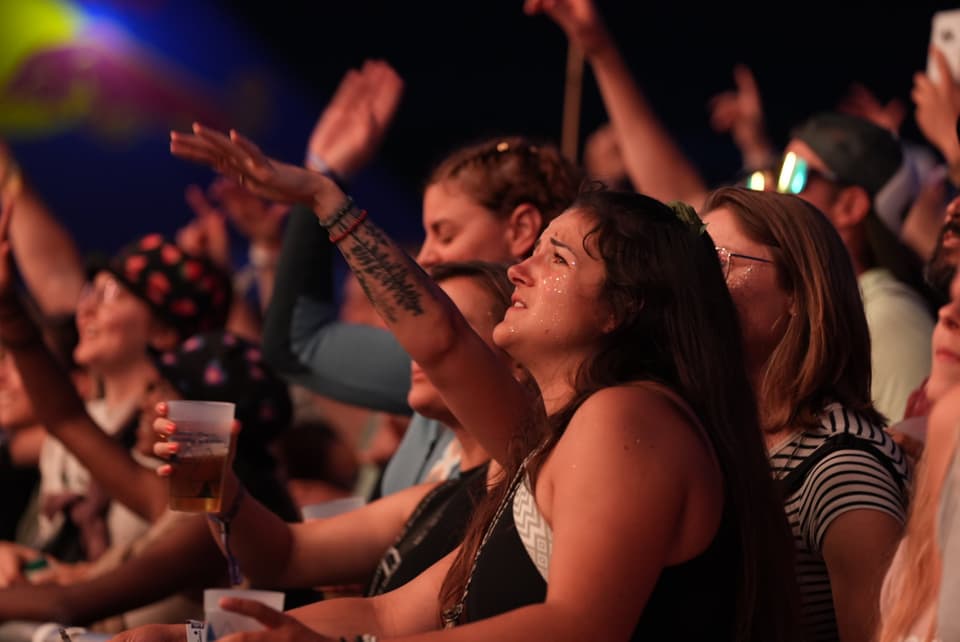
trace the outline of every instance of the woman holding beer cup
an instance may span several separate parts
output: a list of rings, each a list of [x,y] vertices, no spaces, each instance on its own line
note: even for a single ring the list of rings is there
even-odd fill
[[[239,566],[250,581],[260,586],[303,587],[368,583],[367,595],[379,594],[402,585],[446,555],[460,543],[474,504],[485,494],[488,478],[495,480],[500,468],[488,467],[489,457],[482,445],[461,426],[420,367],[414,363],[408,398],[411,407],[426,417],[440,421],[452,428],[462,450],[462,475],[442,483],[425,483],[387,496],[343,515],[296,524],[285,523],[252,500],[245,500],[235,477],[228,472],[221,512],[232,516],[228,555],[235,555]],[[510,305],[511,286],[504,266],[484,262],[440,263],[432,267],[431,276],[462,313],[470,325],[507,363],[510,359],[493,345],[493,329]],[[159,417],[153,425],[165,440],[155,445],[156,455],[167,458],[180,451],[179,445],[171,442],[184,426],[169,419]],[[178,455],[171,465],[159,468],[162,475],[179,474],[183,461]],[[212,524],[215,537],[221,539],[220,523]],[[168,408],[157,408],[165,417]]]
[[[670,207],[641,195],[598,191],[584,194],[544,231],[532,257],[508,270],[515,287],[512,306],[494,331],[494,342],[529,371],[540,392],[540,403],[532,404],[510,369],[464,320],[450,300],[333,182],[320,174],[273,161],[233,131],[228,137],[196,124],[192,134],[173,133],[171,148],[176,155],[208,164],[265,197],[310,205],[394,334],[440,392],[452,412],[507,471],[480,508],[462,546],[405,586],[372,599],[329,600],[284,615],[248,601],[223,600],[221,607],[254,616],[270,628],[306,641],[364,634],[380,638],[472,640],[793,639],[791,544],[782,510],[770,478],[742,356],[737,320],[712,242],[696,214],[685,206]],[[706,615],[686,617],[691,598]]]

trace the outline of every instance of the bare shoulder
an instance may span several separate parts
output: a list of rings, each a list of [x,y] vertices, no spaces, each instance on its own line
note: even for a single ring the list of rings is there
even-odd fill
[[[664,394],[651,387],[632,384],[626,384],[602,389],[590,396],[575,413],[568,428],[568,434],[587,429],[596,437],[598,432],[612,431],[611,437],[624,433],[632,437],[652,440],[673,439],[679,433],[696,437],[697,429],[689,416],[679,408],[677,404]],[[663,430],[664,427],[674,427],[682,430]]]
[[[665,395],[649,387],[628,384],[603,389],[590,396],[575,413],[557,447],[556,456],[563,458],[567,453],[579,459],[591,452],[604,457],[631,460],[635,463],[638,458],[660,457],[681,454],[686,459],[696,459],[699,453],[708,458],[710,454],[699,434],[698,429],[690,417]]]

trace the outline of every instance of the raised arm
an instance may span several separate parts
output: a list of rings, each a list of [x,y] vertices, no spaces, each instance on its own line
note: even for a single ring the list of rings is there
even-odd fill
[[[748,170],[765,169],[776,161],[776,150],[767,136],[763,108],[758,86],[751,70],[744,65],[737,65],[732,72],[736,89],[723,92],[713,97],[710,102],[711,114],[711,125],[716,132],[729,133],[741,153],[744,169]]]
[[[8,146],[0,140],[0,202],[7,200],[17,200],[17,213],[10,225],[10,241],[26,286],[45,315],[73,314],[85,280],[81,258],[71,235],[57,220],[40,197],[26,182]]]
[[[527,0],[524,9],[529,14],[545,12],[566,32],[571,45],[580,47],[592,67],[603,101],[619,140],[630,179],[637,190],[663,201],[680,200],[699,206],[706,194],[706,187],[699,173],[666,130],[632,76],[628,67],[591,0]]]
[[[281,246],[283,222],[289,210],[287,206],[266,201],[258,198],[228,179],[217,179],[210,187],[209,192],[233,226],[248,242],[249,266],[253,274],[260,307],[258,312],[262,314],[266,309],[274,288],[277,262]]]
[[[288,588],[307,588],[316,586],[351,584],[368,580],[384,553],[399,535],[403,525],[418,503],[433,486],[429,484],[411,488],[371,503],[359,509],[330,518],[299,523],[287,523],[240,488],[240,484],[231,469],[224,482],[224,506],[234,506],[236,512],[231,521],[230,548],[244,576],[257,586]],[[168,419],[160,416],[154,423],[155,430],[164,438],[175,432],[176,426]],[[167,460],[175,450],[176,444],[161,440],[154,446],[155,454]],[[211,520],[210,529],[214,540],[221,542],[219,528]],[[168,476],[177,463],[172,463],[157,470],[163,476]],[[166,410],[158,406],[161,416]]]
[[[263,350],[270,364],[289,380],[338,401],[396,414],[410,414],[405,398],[410,385],[409,358],[390,333],[377,329],[337,322],[333,295],[332,252],[324,231],[309,208],[295,205],[288,221],[276,277],[275,287],[264,325]],[[331,100],[320,116],[310,137],[305,162],[310,169],[347,181],[371,160],[385,135],[399,104],[403,90],[403,81],[389,65],[382,61],[367,61],[361,69],[347,71]]]
[[[226,215],[211,203],[204,191],[198,185],[189,185],[185,192],[185,200],[195,214],[195,218],[177,232],[176,239],[178,247],[191,254],[206,257],[230,276],[233,272],[230,255],[230,240],[227,228]],[[238,292],[232,298],[226,326],[228,331],[254,341],[259,341],[261,333],[261,319],[254,307]]]
[[[912,95],[916,108],[915,116],[917,124],[927,140],[941,152],[948,167],[950,180],[954,186],[960,186],[960,143],[957,126],[960,113],[960,86],[954,81],[948,64],[940,49],[932,48],[931,53],[939,70],[939,78],[935,83],[927,74],[919,72],[915,74]]]
[[[59,622],[64,624],[83,625],[161,600],[187,588],[200,589],[216,584],[223,576],[225,564],[212,540],[206,533],[205,517],[198,515],[191,515],[176,521],[176,528],[171,528],[155,539],[140,553],[121,563],[115,568],[89,579],[65,586],[51,585],[22,585],[0,591],[0,621],[15,619]]]
[[[277,274],[276,287],[264,323],[263,348],[265,357],[274,369],[291,382],[342,402],[397,414],[410,414],[406,399],[410,384],[410,358],[390,333],[379,328],[339,322],[336,317],[332,277],[333,250],[315,214],[305,206],[298,205],[293,207],[288,219]]]
[[[61,368],[43,342],[38,328],[26,312],[13,287],[12,270],[8,233],[13,207],[11,202],[0,216],[0,341],[13,357],[38,421],[70,450],[91,473],[108,494],[137,514],[152,521],[164,510],[166,493],[161,481],[133,460],[120,444],[108,437],[90,418],[68,374]]]
[[[237,178],[253,191],[267,198],[310,204],[377,310],[404,349],[422,368],[441,393],[454,415],[477,436],[479,441],[496,460],[505,461],[511,437],[525,421],[533,406],[526,391],[514,378],[509,368],[472,329],[448,297],[408,255],[367,218],[367,213],[354,206],[333,181],[318,173],[270,160],[255,145],[233,132],[229,137],[195,124],[193,134],[172,133],[171,150],[175,155],[211,165],[219,171]],[[472,376],[467,380],[463,376],[467,371]]]

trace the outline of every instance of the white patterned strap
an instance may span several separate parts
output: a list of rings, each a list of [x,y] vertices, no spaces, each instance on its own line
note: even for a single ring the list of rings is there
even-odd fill
[[[535,498],[531,490],[529,476],[525,476],[522,483],[517,488],[513,501],[513,515],[516,529],[527,553],[543,579],[547,582],[552,548],[552,531],[536,504]]]

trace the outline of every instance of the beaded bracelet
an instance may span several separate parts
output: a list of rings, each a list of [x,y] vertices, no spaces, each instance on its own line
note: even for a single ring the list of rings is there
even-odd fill
[[[333,228],[341,222],[341,220],[354,210],[356,206],[354,201],[349,195],[344,202],[334,213],[331,219],[327,222],[321,221],[321,225],[329,232]]]

